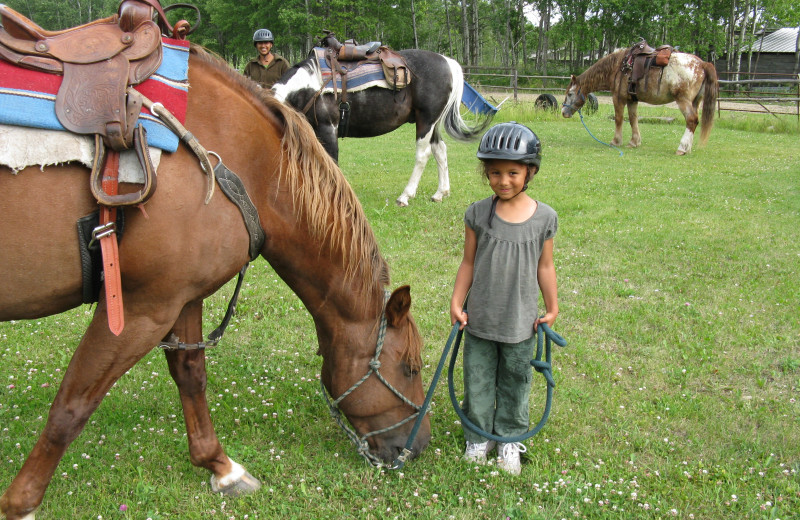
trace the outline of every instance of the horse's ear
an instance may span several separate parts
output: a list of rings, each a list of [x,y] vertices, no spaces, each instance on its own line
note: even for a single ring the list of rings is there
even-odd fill
[[[575,75],[573,75],[575,74],[571,75],[571,82],[573,82],[573,83],[577,81],[577,79]]]
[[[392,293],[386,306],[386,313],[387,321],[390,326],[396,327],[400,325],[403,320],[407,318],[411,306],[410,288],[407,284],[398,288]]]

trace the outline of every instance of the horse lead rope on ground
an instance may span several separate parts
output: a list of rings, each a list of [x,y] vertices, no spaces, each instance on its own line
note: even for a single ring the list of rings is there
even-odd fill
[[[581,122],[586,130],[593,139],[599,143],[609,147],[617,149],[619,151],[619,155],[622,156],[623,154],[622,150],[615,146],[609,143],[605,143],[594,136],[585,123],[582,113],[582,109],[578,109],[577,111],[580,117]],[[569,108],[574,112],[575,110],[574,106],[570,105],[565,102],[561,106]],[[580,95],[585,101],[585,97],[581,91]]]

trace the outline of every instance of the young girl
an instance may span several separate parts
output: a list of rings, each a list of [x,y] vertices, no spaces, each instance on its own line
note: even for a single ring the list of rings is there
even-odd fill
[[[477,153],[494,196],[471,204],[465,214],[465,241],[463,258],[456,276],[450,310],[452,324],[460,321],[464,334],[463,364],[465,395],[463,407],[468,418],[484,431],[505,437],[523,434],[529,430],[529,398],[536,329],[540,322],[552,327],[558,313],[557,285],[553,257],[553,238],[557,230],[557,214],[551,207],[533,199],[525,192],[531,179],[539,170],[541,145],[536,135],[527,127],[515,122],[497,124],[483,136]],[[466,448],[464,459],[473,462],[484,463],[494,443],[465,428]],[[498,444],[498,467],[516,475],[520,473],[520,453],[526,450],[522,443]],[[538,296],[540,290],[547,310],[538,318]]]

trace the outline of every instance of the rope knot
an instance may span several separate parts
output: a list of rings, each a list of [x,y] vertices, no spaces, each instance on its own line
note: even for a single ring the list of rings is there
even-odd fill
[[[377,359],[372,359],[374,360],[370,361],[369,365],[372,370],[377,372],[380,368],[381,366],[381,362]]]
[[[543,375],[547,381],[548,386],[555,387],[555,383],[551,371],[551,364],[543,361],[537,360],[531,360],[531,364],[535,369],[535,370]]]

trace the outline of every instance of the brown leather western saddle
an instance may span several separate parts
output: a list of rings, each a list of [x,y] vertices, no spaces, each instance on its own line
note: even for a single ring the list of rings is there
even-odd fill
[[[386,80],[392,89],[396,90],[406,87],[411,80],[410,72],[404,58],[398,53],[376,41],[360,45],[352,39],[346,40],[342,45],[331,31],[324,30],[325,35],[321,38],[319,46],[327,49],[325,56],[332,70],[342,75],[343,91],[346,78],[347,70],[343,69],[339,62],[348,62],[356,66],[361,63],[381,63]]]
[[[405,60],[401,55],[378,42],[371,42],[367,44],[359,45],[352,39],[346,40],[343,44],[339,42],[332,31],[323,30],[324,35],[320,41],[319,46],[326,49],[325,57],[334,76],[332,82],[336,91],[336,74],[340,75],[342,88],[341,99],[339,104],[340,118],[338,129],[339,137],[344,137],[348,135],[350,105],[347,99],[347,72],[364,63],[380,63],[384,73],[385,80],[394,91],[404,88],[411,82],[411,74]],[[322,89],[308,102],[302,113],[306,113],[324,88],[324,83]],[[340,63],[348,63],[346,67]]]
[[[162,59],[161,29],[181,40],[189,32],[188,22],[182,21],[171,27],[158,0],[122,0],[116,15],[62,31],[47,31],[11,8],[0,4],[0,58],[21,67],[64,76],[55,100],[55,112],[62,125],[73,133],[95,135],[95,151],[91,177],[91,190],[100,205],[99,225],[92,232],[92,241],[99,241],[102,253],[109,326],[113,334],[120,334],[124,326],[116,224],[117,220],[117,207],[141,204],[151,196],[156,186],[156,178],[147,147],[144,128],[137,124],[144,98],[131,87],[144,81],[158,69]],[[144,185],[138,192],[118,194],[119,151],[135,148],[144,172]],[[159,25],[152,20],[156,11],[159,15]]]
[[[652,66],[656,66],[662,68],[668,65],[673,48],[671,45],[662,45],[655,49],[649,46],[645,40],[641,39],[628,50],[623,60],[621,69],[624,74],[630,72],[628,79],[628,93],[636,100],[636,86],[638,81],[646,77],[647,73]]]

